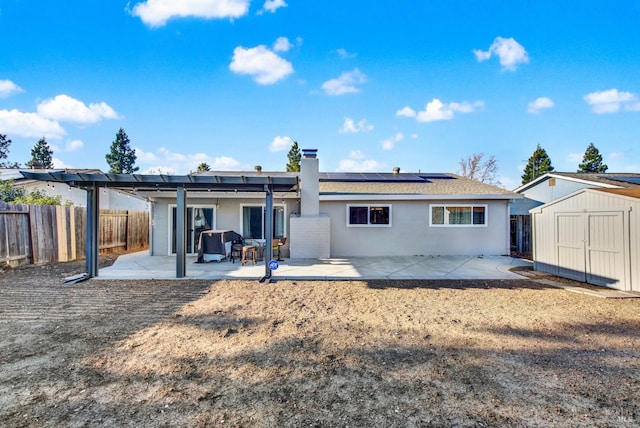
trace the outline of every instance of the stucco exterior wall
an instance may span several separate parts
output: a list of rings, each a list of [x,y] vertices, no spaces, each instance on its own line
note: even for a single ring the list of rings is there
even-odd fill
[[[218,198],[214,197],[208,198],[204,197],[192,198],[187,197],[187,207],[203,207],[214,208],[214,224],[210,225],[213,229],[232,230],[242,235],[242,205],[265,205],[265,197],[253,198]],[[169,223],[171,219],[170,212],[171,207],[175,206],[175,198],[155,198],[152,215],[152,255],[168,255],[170,251],[171,228]],[[285,236],[289,236],[290,225],[289,216],[293,213],[299,213],[299,207],[295,200],[274,199],[274,206],[285,206]],[[282,255],[288,257],[289,243],[281,248]]]
[[[555,185],[550,185],[549,178],[528,189],[521,192],[525,199],[515,200],[512,205],[511,210],[511,215],[529,215],[529,210],[544,204],[563,197],[585,188],[599,187],[597,185],[578,182],[571,180],[555,177]]]
[[[508,210],[507,201],[484,201],[480,200],[458,201],[395,201],[383,202],[392,206],[392,227],[347,227],[347,205],[351,202],[341,201],[321,201],[320,211],[331,218],[331,257],[394,256],[433,255],[503,255],[509,253]],[[434,227],[429,225],[429,212],[431,204],[460,205],[487,205],[487,227],[482,227]],[[380,205],[379,201],[358,201],[357,205],[364,204]]]

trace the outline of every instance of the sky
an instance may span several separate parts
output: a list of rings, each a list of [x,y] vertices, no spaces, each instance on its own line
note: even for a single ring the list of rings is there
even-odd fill
[[[0,0],[0,132],[12,140],[8,160],[26,164],[37,141],[44,136],[53,150],[55,168],[109,168],[105,158],[119,129],[123,127],[136,151],[139,173],[187,174],[204,161],[214,170],[251,170],[258,164],[266,171],[284,171],[290,146],[296,140],[301,148],[317,149],[321,171],[390,172],[397,166],[404,172],[459,172],[461,159],[480,152],[497,159],[499,183],[509,190],[519,186],[525,164],[538,145],[546,150],[556,171],[575,172],[589,143],[595,143],[611,172],[640,172],[640,0],[594,1],[398,0],[394,1],[274,0],[78,0],[52,1]]]

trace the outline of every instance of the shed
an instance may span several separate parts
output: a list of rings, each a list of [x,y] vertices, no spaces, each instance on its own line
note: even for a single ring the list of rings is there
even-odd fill
[[[596,285],[609,287],[626,291],[640,291],[640,229],[640,189],[620,188],[603,188],[599,189],[583,189],[531,210],[533,231],[533,249],[534,269],[555,275]]]

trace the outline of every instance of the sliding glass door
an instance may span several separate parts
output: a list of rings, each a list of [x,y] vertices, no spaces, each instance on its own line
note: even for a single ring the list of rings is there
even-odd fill
[[[187,253],[192,254],[197,253],[197,247],[200,234],[202,231],[214,229],[215,225],[215,208],[211,206],[191,206],[187,207],[186,226],[186,236],[187,244],[186,249]],[[171,230],[171,253],[176,254],[176,214],[177,208],[172,205],[170,218]]]

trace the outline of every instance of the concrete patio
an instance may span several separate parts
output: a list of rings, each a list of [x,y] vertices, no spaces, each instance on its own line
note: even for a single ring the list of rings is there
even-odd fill
[[[289,259],[279,262],[279,267],[271,273],[274,279],[303,280],[358,280],[393,279],[524,279],[519,275],[508,270],[516,266],[531,266],[531,261],[503,256],[409,256],[407,257],[372,257],[317,259]],[[97,279],[176,279],[176,256],[149,256],[146,251],[119,256],[112,266],[100,269]],[[255,265],[249,264],[243,265],[239,262],[232,263],[225,260],[220,262],[196,263],[196,256],[187,256],[186,279],[217,279],[258,280],[265,275],[264,260]]]

